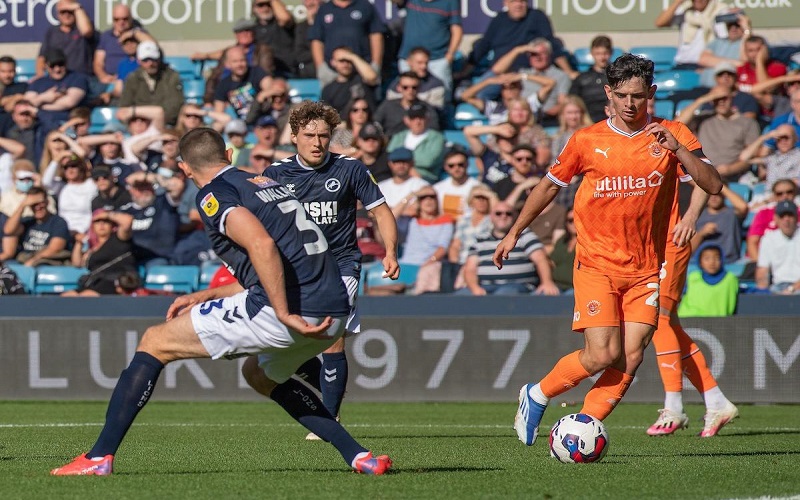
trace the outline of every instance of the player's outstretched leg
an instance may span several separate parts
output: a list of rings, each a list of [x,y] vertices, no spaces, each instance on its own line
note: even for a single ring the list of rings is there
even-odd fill
[[[688,427],[689,420],[683,409],[682,394],[682,380],[683,376],[681,348],[675,328],[676,316],[671,321],[669,312],[662,309],[662,314],[659,315],[658,327],[652,338],[655,349],[659,372],[665,392],[665,400],[664,407],[659,410],[659,418],[646,431],[647,435],[655,436],[670,435],[676,431]]]
[[[371,452],[359,444],[332,416],[313,392],[308,387],[296,380],[290,379],[285,382],[274,387],[271,392],[269,397],[281,406],[285,411],[302,425],[325,441],[330,442],[340,453],[344,459],[355,471],[366,474],[381,475],[390,469],[392,465],[391,459],[387,455],[373,456]]]
[[[72,462],[51,471],[51,475],[108,475],[112,473],[114,456],[128,430],[139,412],[149,400],[164,364],[148,353],[139,351],[134,356],[130,364],[122,373],[113,392],[107,411],[105,424],[95,444],[90,451],[75,458]]]
[[[330,413],[338,419],[341,405],[345,394],[348,376],[348,365],[346,355],[344,351],[344,338],[340,338],[331,348],[322,353],[322,361],[319,374],[319,389],[322,395],[322,399],[323,403]],[[315,433],[311,432],[306,435],[306,440],[313,441],[321,439]]]
[[[528,446],[533,445],[538,435],[538,428],[549,400],[575,386],[591,375],[583,366],[580,361],[580,351],[576,351],[561,358],[550,372],[537,384],[528,384],[522,387],[519,394],[519,404],[515,419],[514,427],[520,440]]]
[[[681,348],[681,352],[683,357],[682,362],[686,376],[704,398],[706,409],[704,420],[704,429],[698,434],[702,437],[713,437],[726,425],[738,417],[738,408],[726,398],[713,375],[708,367],[704,356],[698,347],[678,323],[676,332]]]

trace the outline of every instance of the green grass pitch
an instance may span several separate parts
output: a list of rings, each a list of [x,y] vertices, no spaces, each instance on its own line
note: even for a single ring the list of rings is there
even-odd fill
[[[305,442],[305,431],[272,403],[171,403],[154,401],[140,414],[117,455],[114,475],[107,477],[49,477],[49,471],[88,449],[98,434],[107,404],[98,402],[0,402],[0,496],[5,499],[106,498],[110,499],[177,498],[208,499],[247,498],[388,498],[417,499],[524,498],[528,499],[723,498],[787,497],[800,495],[800,420],[797,406],[781,405],[762,406],[740,405],[740,418],[712,439],[698,438],[704,408],[689,405],[690,428],[670,437],[649,438],[644,432],[657,416],[655,405],[622,404],[605,422],[610,436],[610,450],[602,462],[594,464],[562,464],[549,457],[546,432],[531,448],[517,441],[512,425],[516,402],[501,404],[463,403],[421,404],[344,403],[342,420],[358,440],[378,453],[389,453],[395,463],[392,473],[378,478],[352,473],[335,450],[324,442]],[[546,412],[543,425],[550,426],[561,416],[579,409],[555,405]]]

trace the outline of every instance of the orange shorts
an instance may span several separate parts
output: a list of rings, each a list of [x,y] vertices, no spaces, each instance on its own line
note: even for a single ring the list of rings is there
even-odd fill
[[[660,305],[662,309],[674,311],[681,298],[684,288],[686,280],[686,275],[690,260],[692,255],[690,245],[685,245],[679,248],[670,242],[666,246],[665,260],[660,273]]]
[[[607,276],[596,271],[576,266],[573,276],[575,303],[573,322],[573,330],[579,332],[590,327],[619,327],[624,321],[641,323],[656,326],[658,321],[659,305],[659,289],[658,274],[636,277],[619,277]]]

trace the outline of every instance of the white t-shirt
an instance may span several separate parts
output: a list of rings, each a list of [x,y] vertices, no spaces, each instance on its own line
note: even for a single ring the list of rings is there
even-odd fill
[[[800,228],[796,231],[791,239],[786,237],[780,229],[766,232],[760,242],[757,266],[769,269],[772,277],[772,284],[783,283],[793,283],[800,280]]]
[[[409,177],[408,179],[400,183],[395,182],[393,178],[387,179],[377,184],[383,194],[387,204],[391,208],[397,206],[402,200],[423,187],[430,184],[423,179],[418,177]]]
[[[58,215],[65,219],[70,231],[76,231],[85,234],[88,230],[91,224],[91,203],[93,199],[99,193],[93,180],[90,178],[81,183],[65,183],[58,196]]]
[[[469,211],[467,200],[469,193],[475,185],[481,184],[479,181],[473,178],[468,178],[464,184],[457,185],[449,177],[438,182],[433,186],[437,193],[440,209],[442,212],[451,216],[455,219]]]
[[[11,170],[14,160],[13,156],[7,152],[0,155],[0,195],[13,190],[15,182],[13,178]]]

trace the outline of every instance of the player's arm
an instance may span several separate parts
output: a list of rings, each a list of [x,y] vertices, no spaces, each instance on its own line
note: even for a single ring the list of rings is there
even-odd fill
[[[309,324],[299,314],[293,314],[289,311],[286,293],[283,262],[275,242],[258,219],[246,208],[239,206],[230,211],[225,220],[226,235],[233,241],[245,249],[258,276],[261,284],[278,319],[289,328],[295,330],[305,336],[314,337],[320,337],[332,324],[332,319],[329,315],[317,326]]]
[[[711,194],[718,194],[722,188],[722,181],[718,172],[710,163],[707,163],[697,156],[694,151],[691,151],[674,136],[671,131],[659,122],[652,122],[644,128],[646,133],[653,135],[661,146],[673,152],[677,158],[682,164],[686,172],[702,189]]]
[[[384,268],[384,277],[388,277],[394,280],[398,278],[400,270],[397,260],[397,248],[398,234],[396,220],[392,211],[385,202],[371,209],[370,212],[375,218],[378,230],[386,251],[386,255],[382,261]]]
[[[676,246],[681,247],[691,242],[697,233],[696,228],[697,221],[700,215],[704,210],[709,197],[708,193],[701,188],[696,183],[692,182],[693,188],[689,206],[681,219],[673,229],[672,241]]]
[[[531,193],[528,197],[516,221],[508,233],[499,244],[494,254],[493,262],[500,270],[502,267],[502,260],[507,259],[510,252],[514,248],[519,237],[522,232],[542,211],[558,194],[560,187],[546,176],[534,187]]]

